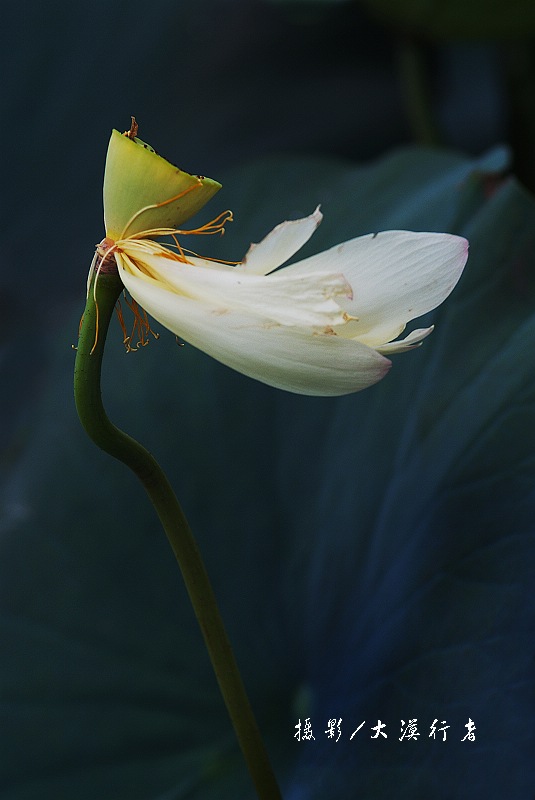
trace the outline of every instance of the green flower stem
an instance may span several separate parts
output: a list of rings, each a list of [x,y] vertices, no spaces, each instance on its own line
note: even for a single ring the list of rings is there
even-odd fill
[[[420,44],[415,38],[405,37],[400,42],[398,59],[402,90],[409,123],[414,137],[418,144],[426,146],[439,146],[441,137],[432,111],[431,94],[423,50]]]
[[[82,424],[90,438],[102,449],[131,468],[143,484],[156,510],[180,567],[186,587],[202,632],[219,686],[259,798],[263,800],[280,800],[281,795],[251,708],[231,647],[202,558],[179,503],[164,473],[152,455],[136,441],[113,425],[107,417],[102,403],[100,381],[102,359],[108,327],[115,305],[123,286],[117,274],[105,273],[98,277],[95,303],[92,284],[89,292],[80,332],[75,366],[74,387],[76,406]],[[94,335],[98,316],[98,336]]]

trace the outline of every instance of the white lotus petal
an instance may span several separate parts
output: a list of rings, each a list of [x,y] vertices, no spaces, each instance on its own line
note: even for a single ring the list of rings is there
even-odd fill
[[[343,273],[353,288],[353,300],[341,303],[349,314],[358,318],[348,323],[343,332],[344,336],[357,337],[361,342],[376,347],[398,336],[407,322],[435,308],[448,296],[458,281],[467,259],[468,245],[466,240],[455,235],[398,231],[387,231],[353,239],[289,267],[284,271],[298,273],[302,270],[307,273],[312,268]]]
[[[424,329],[417,329],[408,334],[404,339],[388,343],[373,348],[384,355],[406,352],[419,347],[424,339],[431,334],[434,329],[434,325]]]
[[[239,267],[249,274],[265,275],[282,265],[294,255],[310,238],[320,223],[323,217],[318,206],[312,215],[301,219],[290,221],[286,221],[278,225],[258,244],[252,244]]]
[[[408,351],[419,345],[433,328],[417,329],[401,340],[392,342],[410,320],[434,308],[446,298],[458,280],[467,258],[467,242],[459,237],[443,234],[392,231],[358,238],[269,275],[307,240],[322,217],[318,210],[308,218],[278,226],[264,241],[250,249],[246,262],[232,266],[193,256],[183,260],[160,244],[146,239],[128,239],[113,246],[123,284],[142,307],[170,330],[228,366],[275,387],[306,394],[339,395],[361,390],[383,378],[391,364],[384,354]]]
[[[344,323],[344,313],[339,301],[351,299],[351,288],[342,275],[328,274],[316,271],[293,274],[285,270],[270,276],[250,275],[230,267],[224,270],[208,269],[179,261],[163,247],[145,240],[141,244],[134,240],[121,243],[119,257],[122,253],[131,259],[130,263],[122,265],[142,277],[147,276],[165,285],[175,293],[195,299],[209,305],[224,314],[234,309],[258,315],[264,320],[272,321],[283,325],[336,326]]]
[[[223,312],[216,306],[169,291],[165,286],[131,273],[121,265],[122,259],[118,256],[121,278],[134,299],[150,314],[163,325],[188,342],[225,364],[251,377],[278,388],[302,394],[331,396],[351,393],[368,387],[381,379],[391,366],[391,362],[371,348],[327,331],[303,327],[292,327],[262,323],[256,315],[233,309]]]

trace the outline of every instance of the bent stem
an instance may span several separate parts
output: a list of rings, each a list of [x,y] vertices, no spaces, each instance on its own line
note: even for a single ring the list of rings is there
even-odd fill
[[[281,795],[247,696],[200,552],[178,501],[164,473],[152,455],[136,441],[112,424],[105,413],[101,396],[101,366],[107,331],[116,302],[123,289],[119,276],[114,272],[99,275],[96,291],[92,282],[89,291],[79,337],[75,366],[74,387],[76,407],[82,424],[88,435],[99,447],[131,468],[143,484],[157,512],[178,563],[211,660],[220,689],[259,798],[263,800],[281,800]]]

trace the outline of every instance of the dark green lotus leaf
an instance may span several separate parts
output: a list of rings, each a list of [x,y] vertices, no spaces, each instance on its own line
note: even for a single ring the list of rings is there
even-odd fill
[[[535,33],[535,6],[531,0],[402,0],[359,0],[363,5],[368,7],[379,20],[407,31],[430,38],[443,39],[473,38],[477,39],[522,39],[531,38]],[[352,0],[274,0],[280,5],[302,14],[308,12],[309,18],[315,18],[334,5],[347,4]]]
[[[240,376],[166,334],[135,355],[124,356],[117,325],[107,345],[104,393],[111,418],[149,446],[166,468],[199,540],[255,708],[287,800],[376,798],[531,797],[535,780],[533,692],[535,449],[533,352],[535,345],[535,205],[514,179],[503,179],[504,153],[472,161],[455,154],[408,149],[365,166],[308,158],[273,159],[224,174],[220,208],[232,207],[236,220],[223,238],[194,244],[205,253],[237,260],[277,222],[307,214],[320,202],[326,219],[303,251],[304,256],[361,233],[392,228],[452,231],[469,237],[472,251],[461,283],[443,306],[425,319],[437,327],[419,350],[396,357],[388,378],[366,392],[338,399],[306,398],[279,392]],[[3,489],[0,596],[2,715],[1,794],[7,800],[237,800],[254,797],[170,550],[142,490],[125,468],[96,450],[81,431],[72,406],[72,342],[81,308],[75,308],[61,336],[50,342],[58,357],[40,396],[27,398],[26,438]],[[315,741],[294,740],[295,724],[310,717]],[[401,720],[417,719],[419,740],[401,741]],[[342,720],[338,742],[326,735],[329,719]],[[447,741],[429,736],[434,720],[447,727]],[[462,741],[469,718],[476,724],[475,741]],[[380,718],[389,738],[370,739]]]
[[[535,7],[531,0],[404,0],[400,3],[395,0],[360,0],[367,6],[381,19],[387,22],[426,36],[440,39],[444,38],[519,39],[532,37],[535,32]]]

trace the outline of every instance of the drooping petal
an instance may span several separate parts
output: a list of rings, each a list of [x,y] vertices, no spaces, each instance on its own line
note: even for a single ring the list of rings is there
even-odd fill
[[[308,271],[313,268],[343,273],[354,290],[352,301],[341,301],[346,311],[357,318],[348,323],[343,332],[344,336],[357,337],[360,341],[373,347],[380,346],[399,335],[407,322],[435,308],[447,297],[458,282],[468,256],[468,244],[465,239],[450,234],[418,233],[403,231],[388,231],[377,234],[366,235],[341,244],[286,268],[288,272]]]
[[[268,277],[260,275],[250,275],[224,265],[222,269],[208,269],[180,261],[167,249],[153,242],[132,240],[121,243],[121,251],[132,260],[123,267],[163,284],[175,293],[188,297],[209,305],[222,314],[235,309],[284,325],[335,326],[344,324],[344,312],[338,301],[351,299],[351,288],[342,275],[311,270],[293,274],[284,270]]]
[[[134,299],[159,322],[180,337],[230,367],[274,387],[302,394],[332,396],[354,392],[372,385],[384,377],[391,365],[390,361],[375,351],[357,342],[333,334],[333,330],[283,326],[271,320],[233,308],[225,310],[215,305],[172,292],[165,285],[125,270],[120,254],[117,259],[122,280]]]
[[[401,353],[406,352],[420,346],[423,340],[433,332],[435,326],[431,326],[425,329],[416,329],[409,334],[403,339],[383,344],[374,348],[383,355],[389,355],[395,353]]]
[[[238,268],[250,274],[265,275],[282,265],[294,255],[310,238],[321,222],[323,217],[318,206],[313,214],[301,219],[283,222],[278,225],[258,244],[252,244],[242,262]]]

